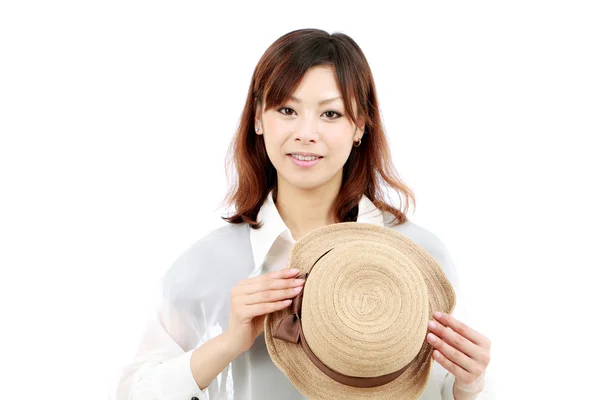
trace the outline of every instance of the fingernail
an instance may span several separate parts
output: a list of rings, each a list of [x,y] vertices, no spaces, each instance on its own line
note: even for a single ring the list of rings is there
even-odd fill
[[[303,279],[295,279],[294,281],[294,285],[295,284],[299,285],[304,283],[306,281]]]
[[[436,338],[435,337],[432,333],[430,333],[427,335],[428,339],[432,342],[435,342]]]
[[[297,293],[301,291],[302,290],[302,286],[299,286],[293,289],[293,291]]]
[[[299,271],[299,269],[293,268],[295,269],[290,269],[290,271],[294,273],[298,273]]]
[[[435,329],[436,327],[436,323],[434,321],[430,321],[429,320],[428,325],[430,329]]]
[[[435,313],[434,311],[434,316],[438,318],[441,318],[442,316],[442,312],[436,311]]]

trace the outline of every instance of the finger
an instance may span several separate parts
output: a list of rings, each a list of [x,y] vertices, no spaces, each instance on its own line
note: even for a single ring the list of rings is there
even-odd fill
[[[244,285],[253,284],[258,281],[274,279],[287,279],[296,277],[299,273],[298,269],[283,268],[283,269],[266,273],[252,278],[246,279],[240,282],[239,285]]]
[[[284,309],[290,306],[293,300],[285,300],[281,301],[268,303],[262,303],[245,306],[242,313],[243,317],[249,319]]]
[[[247,295],[243,299],[243,303],[246,305],[251,305],[255,304],[276,302],[288,299],[292,299],[298,295],[301,290],[303,286],[296,286],[298,287],[285,289],[273,290],[261,291]]]
[[[462,322],[458,320],[453,316],[449,314],[441,312],[442,313],[434,313],[434,318],[446,326],[450,327],[450,328],[475,344],[479,346],[489,350],[491,343],[489,339],[480,333],[476,331]]]
[[[284,289],[295,288],[303,285],[305,281],[304,279],[294,278],[289,278],[285,279],[279,278],[274,278],[272,279],[258,280],[250,284],[244,285],[239,287],[240,293],[244,295],[248,295],[267,291],[276,290],[280,290]]]
[[[469,373],[443,355],[439,350],[435,350],[433,354],[434,359],[441,365],[457,379],[463,382],[469,381],[469,377],[470,377]]]
[[[445,326],[439,322],[433,321],[429,321],[428,326],[429,330],[442,340],[471,358],[476,359],[481,358],[482,349],[478,346],[467,339],[450,328]]]
[[[478,366],[477,362],[459,350],[453,347],[437,336],[432,333],[428,333],[427,338],[428,342],[436,349],[442,353],[444,357],[451,361],[455,364],[459,366],[464,370],[470,373],[473,373],[478,370]]]

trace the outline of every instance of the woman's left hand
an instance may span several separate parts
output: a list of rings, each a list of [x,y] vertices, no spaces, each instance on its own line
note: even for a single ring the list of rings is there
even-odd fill
[[[446,313],[434,313],[435,321],[430,321],[428,327],[431,332],[427,336],[428,342],[436,349],[433,355],[435,360],[453,375],[457,384],[464,387],[472,384],[483,377],[490,361],[490,354],[491,342],[488,338]]]

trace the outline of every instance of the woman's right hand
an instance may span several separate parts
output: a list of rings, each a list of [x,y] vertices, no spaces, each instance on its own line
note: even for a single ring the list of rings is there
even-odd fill
[[[304,284],[304,279],[296,279],[299,271],[295,269],[284,268],[284,269],[267,273],[253,278],[243,280],[232,289],[230,297],[230,311],[229,326],[225,333],[228,337],[232,346],[240,353],[247,351],[252,345],[256,337],[263,332],[265,315],[285,308],[291,305],[292,300],[300,291]]]

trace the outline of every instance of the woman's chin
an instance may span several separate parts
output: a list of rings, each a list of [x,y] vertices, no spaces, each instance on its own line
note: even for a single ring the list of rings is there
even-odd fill
[[[295,188],[303,190],[311,190],[321,188],[327,185],[331,185],[335,184],[334,179],[323,179],[322,174],[317,177],[307,177],[309,176],[301,177],[286,177],[282,178],[287,182],[287,184]]]

